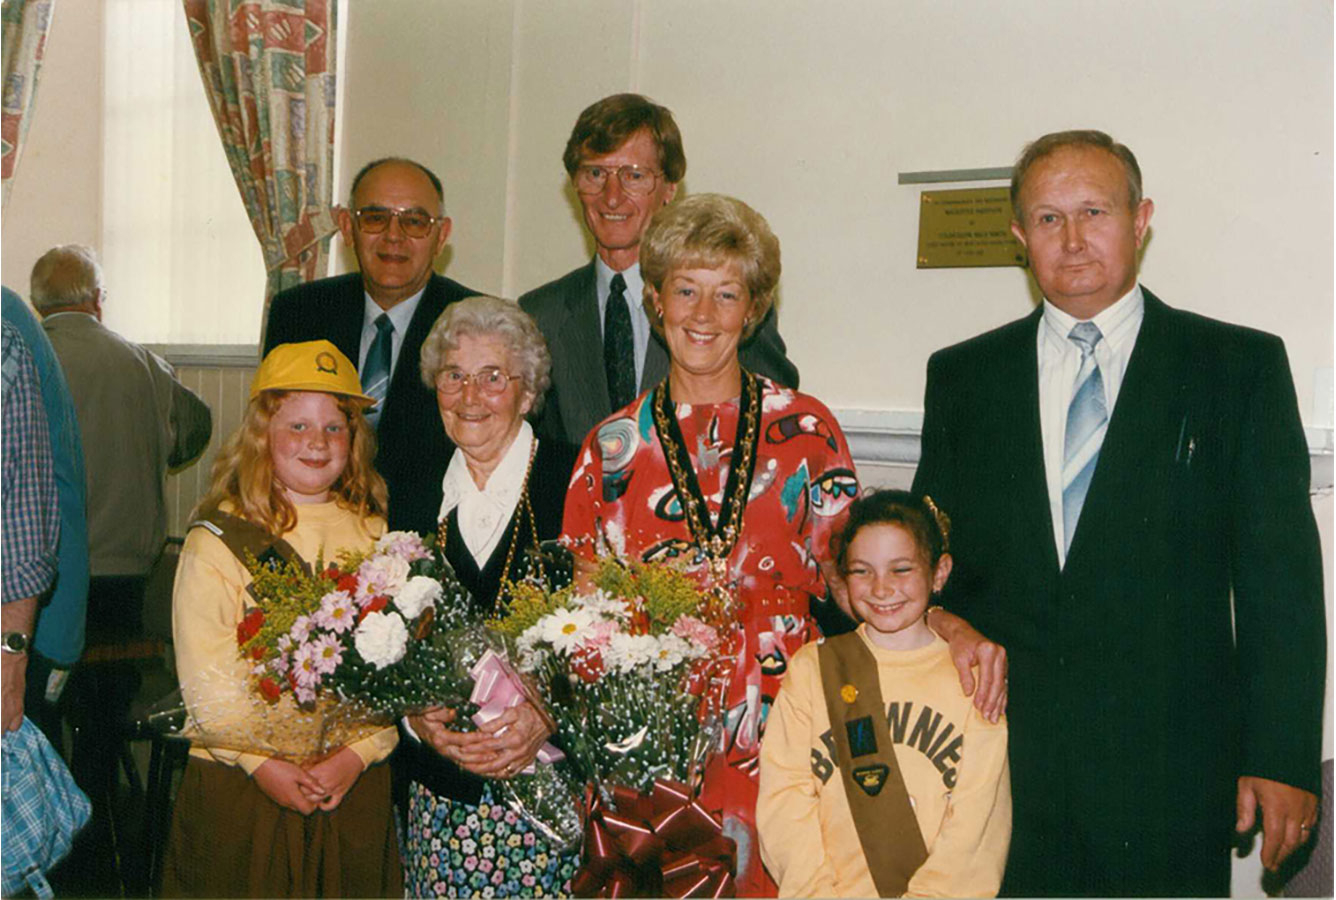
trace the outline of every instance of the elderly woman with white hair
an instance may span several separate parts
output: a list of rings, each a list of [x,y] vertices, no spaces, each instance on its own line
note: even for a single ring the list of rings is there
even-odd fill
[[[506,585],[524,576],[529,551],[560,533],[564,500],[576,449],[547,438],[539,441],[525,417],[537,412],[550,382],[550,354],[534,321],[515,304],[492,297],[471,297],[448,306],[421,347],[421,376],[434,389],[445,430],[456,448],[443,480],[438,542],[479,612],[490,615]],[[512,776],[531,763],[553,727],[544,712],[525,702],[472,733],[452,731],[453,710],[438,710],[406,718],[408,737],[401,745],[400,773],[407,785],[405,845],[405,885],[409,896],[477,896],[489,887],[493,896],[564,894],[579,859],[554,852],[494,795],[489,781]]]

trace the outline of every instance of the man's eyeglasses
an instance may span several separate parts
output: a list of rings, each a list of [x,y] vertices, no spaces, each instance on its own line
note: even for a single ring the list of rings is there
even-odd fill
[[[443,394],[452,395],[460,393],[470,381],[480,390],[487,394],[498,395],[505,391],[510,381],[523,378],[521,375],[509,375],[495,367],[487,367],[470,374],[458,369],[445,369],[438,374],[435,381],[437,391]]]
[[[615,174],[619,181],[623,190],[632,194],[647,194],[654,189],[661,174],[653,170],[633,165],[625,165],[618,167],[591,165],[582,165],[577,168],[574,177],[575,188],[579,194],[597,194],[603,191],[609,177]]]
[[[351,212],[362,233],[377,234],[386,230],[393,219],[398,219],[400,228],[405,235],[412,238],[421,238],[427,236],[434,224],[444,221],[444,217],[436,217],[418,209],[398,210],[375,206],[367,206]]]

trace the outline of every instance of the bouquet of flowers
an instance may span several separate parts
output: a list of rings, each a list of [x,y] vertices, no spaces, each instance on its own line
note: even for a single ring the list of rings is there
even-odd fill
[[[732,601],[719,593],[701,590],[691,575],[668,563],[628,563],[605,557],[599,562],[590,592],[570,587],[554,592],[523,584],[513,589],[508,613],[491,627],[515,639],[519,669],[536,677],[557,725],[559,740],[590,785],[586,813],[586,862],[573,887],[580,894],[630,891],[654,896],[688,890],[726,891],[731,882],[732,848],[714,819],[694,801],[707,756],[720,742],[723,699],[741,637]]]
[[[395,531],[381,537],[370,552],[341,554],[332,565],[319,560],[312,571],[296,561],[247,558],[255,604],[237,627],[238,663],[247,669],[201,673],[181,690],[191,701],[162,704],[149,718],[202,745],[287,758],[304,765],[390,725],[400,716],[443,705],[457,710],[457,727],[469,730],[527,699],[524,683],[509,664],[505,638],[488,630],[431,537]],[[575,795],[569,783],[550,765],[562,759],[561,751],[547,744],[539,751],[539,764],[499,785],[508,803],[527,818],[557,849],[573,846],[581,836]]]
[[[147,718],[152,725],[205,746],[285,758],[306,765],[390,725],[401,712],[438,704],[467,707],[473,680],[454,661],[474,646],[479,656],[487,649],[481,630],[467,620],[467,595],[448,567],[438,562],[430,541],[399,531],[383,536],[370,552],[344,554],[327,567],[321,559],[312,570],[297,560],[283,561],[274,553],[259,561],[248,553],[246,565],[253,578],[248,591],[257,599],[236,628],[238,655],[234,662],[193,674],[180,691],[157,705]]]

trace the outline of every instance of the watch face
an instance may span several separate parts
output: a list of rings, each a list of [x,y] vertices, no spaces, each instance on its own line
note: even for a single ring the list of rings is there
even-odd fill
[[[11,632],[3,635],[3,641],[1,645],[5,651],[16,653],[22,653],[27,651],[28,647],[28,641],[27,636],[20,632]]]

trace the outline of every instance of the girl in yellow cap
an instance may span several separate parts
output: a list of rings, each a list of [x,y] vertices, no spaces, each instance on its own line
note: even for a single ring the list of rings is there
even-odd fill
[[[178,673],[188,706],[216,701],[218,673],[237,673],[224,690],[246,684],[246,669],[237,652],[237,627],[254,601],[246,589],[251,579],[244,560],[248,550],[258,556],[283,543],[304,560],[333,559],[342,549],[368,550],[385,529],[386,488],[372,465],[376,439],[362,412],[373,401],[363,394],[354,365],[330,342],[315,341],[277,346],[258,367],[243,422],[217,455],[209,492],[201,502],[181,553],[173,596],[173,632]],[[195,745],[179,790],[164,868],[163,893],[167,896],[401,896],[402,880],[391,810],[389,768],[381,764],[398,741],[395,729],[388,728],[346,746],[305,768],[281,758]]]

